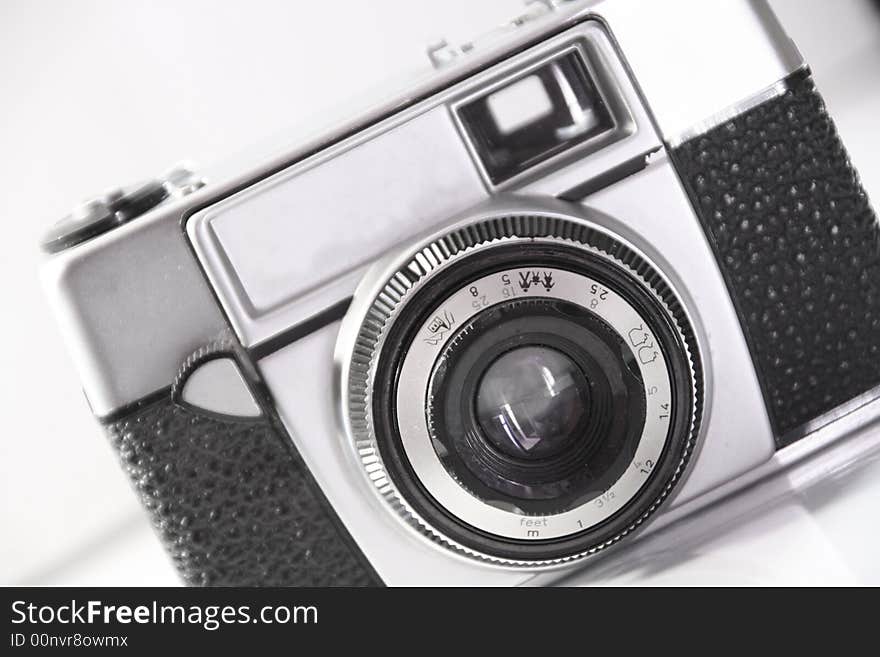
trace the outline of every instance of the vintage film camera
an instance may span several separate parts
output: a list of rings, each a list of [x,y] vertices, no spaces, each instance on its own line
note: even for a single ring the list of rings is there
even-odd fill
[[[803,60],[764,1],[646,3],[608,0],[601,2],[537,2],[508,25],[459,48],[442,42],[429,50],[434,70],[396,96],[321,138],[226,179],[205,180],[186,170],[93,199],[55,227],[46,239],[45,284],[91,403],[186,583],[308,585],[546,583],[589,565],[591,555],[637,539],[648,520],[686,514],[759,472],[781,469],[793,444],[804,452],[826,446],[875,417],[880,370],[880,255],[877,222]]]

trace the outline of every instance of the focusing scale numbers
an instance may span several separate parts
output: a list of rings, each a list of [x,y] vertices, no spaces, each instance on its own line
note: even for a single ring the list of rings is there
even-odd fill
[[[589,310],[596,311],[602,303],[608,298],[609,290],[596,283],[591,283],[589,286],[589,293],[590,297],[589,306]]]
[[[628,335],[628,340],[634,351],[638,360],[641,364],[646,366],[656,362],[660,355],[654,339],[650,332],[641,324],[629,330]],[[659,404],[660,413],[658,419],[665,420],[670,417],[670,402]],[[651,385],[646,387],[646,393],[650,397],[658,393],[658,387],[655,385]]]

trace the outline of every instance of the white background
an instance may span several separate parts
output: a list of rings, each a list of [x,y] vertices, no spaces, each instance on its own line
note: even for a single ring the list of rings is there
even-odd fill
[[[380,82],[425,64],[424,45],[442,35],[461,42],[520,12],[518,0],[389,0],[314,2],[121,1],[0,0],[0,212],[0,288],[3,304],[0,319],[0,481],[0,584],[177,584],[177,580],[86,404],[39,287],[37,241],[42,230],[87,194],[156,174],[183,157],[206,163],[223,160],[328,111],[338,114],[346,101]],[[873,563],[880,544],[876,531],[866,543],[862,520],[880,504],[880,466],[875,462],[833,493],[806,495],[790,509],[777,510],[710,541],[686,563],[668,567],[658,578],[665,582],[880,583],[880,567]],[[880,8],[869,0],[776,0],[771,3],[806,56],[870,195],[880,197]],[[781,555],[780,568],[765,563],[771,555]],[[640,576],[636,581],[656,581],[656,574]]]

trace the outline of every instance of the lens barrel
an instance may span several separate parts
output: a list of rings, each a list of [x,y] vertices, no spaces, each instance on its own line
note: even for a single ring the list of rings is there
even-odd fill
[[[345,369],[348,425],[367,473],[391,508],[429,538],[476,558],[516,566],[543,566],[579,558],[608,546],[640,525],[668,495],[680,477],[694,448],[701,414],[702,377],[696,339],[681,302],[656,268],[622,239],[586,221],[559,216],[519,214],[488,217],[457,228],[423,245],[384,279],[385,283],[363,313]]]

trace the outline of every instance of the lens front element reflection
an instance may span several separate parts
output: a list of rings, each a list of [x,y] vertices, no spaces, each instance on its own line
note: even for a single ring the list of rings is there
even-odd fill
[[[476,400],[477,419],[486,436],[498,450],[511,457],[522,459],[543,459],[558,453],[579,437],[587,423],[589,411],[589,383],[580,368],[568,357],[555,349],[542,346],[523,346],[508,351],[496,359],[487,369],[478,386]]]

